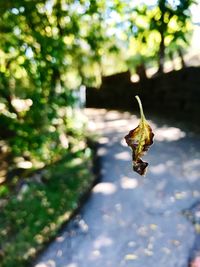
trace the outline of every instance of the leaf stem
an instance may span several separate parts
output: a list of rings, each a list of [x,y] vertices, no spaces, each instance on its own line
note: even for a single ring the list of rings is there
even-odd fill
[[[138,95],[135,96],[135,97],[139,105],[140,113],[142,122],[143,120],[144,122],[145,118],[142,105],[141,101]]]

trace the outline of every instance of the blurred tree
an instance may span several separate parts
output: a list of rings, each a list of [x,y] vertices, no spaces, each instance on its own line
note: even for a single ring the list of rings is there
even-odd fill
[[[155,30],[150,30],[151,17],[153,11],[146,6],[148,5],[142,5],[133,8],[130,13],[130,25],[128,34],[129,36],[129,52],[131,56],[128,60],[128,65],[134,67],[137,73],[141,79],[146,78],[146,67],[149,63],[153,61],[158,50],[158,43],[159,33]]]
[[[150,30],[155,30],[159,32],[160,36],[158,55],[158,73],[160,72],[162,73],[164,69],[165,53],[166,45],[168,48],[169,53],[172,52],[170,48],[172,48],[172,50],[181,51],[183,46],[188,43],[186,37],[190,29],[189,26],[190,16],[191,16],[189,8],[194,1],[192,0],[188,0],[174,1],[174,2],[167,0],[158,0],[158,8],[154,14],[151,18],[150,26]]]
[[[143,66],[157,57],[158,61],[158,73],[163,72],[165,59],[167,54],[172,59],[174,53],[178,53],[182,61],[182,66],[185,66],[183,58],[183,49],[187,47],[191,29],[191,22],[190,6],[195,2],[192,0],[172,1],[168,0],[158,0],[157,5],[155,6],[142,5],[132,8],[129,12],[129,17],[130,25],[129,29],[130,47],[130,53],[134,55],[128,61],[135,61],[137,65]]]
[[[109,45],[110,40],[105,33],[105,25],[103,21],[106,0],[99,1],[95,0],[90,1],[84,0],[80,1],[72,0],[40,0],[34,1],[8,0],[0,3],[0,30],[1,34],[0,47],[0,119],[1,123],[0,138],[6,141],[11,158],[18,157],[22,160],[32,162],[32,167],[42,166],[58,159],[69,145],[75,142],[79,134],[78,125],[74,119],[73,107],[75,102],[73,90],[79,87],[81,83],[89,84],[99,79],[101,60],[104,50],[108,51],[113,44]],[[63,135],[66,145],[62,145]]]

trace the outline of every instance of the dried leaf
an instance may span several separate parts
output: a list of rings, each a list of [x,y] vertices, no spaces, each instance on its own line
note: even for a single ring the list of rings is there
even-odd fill
[[[147,169],[148,163],[143,161],[142,160],[141,158],[153,143],[153,137],[154,135],[150,126],[146,120],[143,111],[142,105],[139,97],[137,95],[136,97],[139,105],[141,118],[140,121],[139,125],[134,129],[130,131],[128,135],[125,136],[126,143],[131,147],[132,151],[133,170],[140,174],[141,175],[145,175]]]

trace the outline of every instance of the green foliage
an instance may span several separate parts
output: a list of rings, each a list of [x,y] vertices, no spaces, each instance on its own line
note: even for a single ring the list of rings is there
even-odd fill
[[[190,35],[192,27],[190,22],[191,16],[189,8],[194,2],[193,0],[189,0],[181,1],[174,2],[166,0],[158,0],[158,4],[149,8],[145,5],[138,6],[129,16],[130,23],[130,30],[129,34],[130,38],[130,52],[132,55],[132,61],[136,61],[135,66],[137,63],[140,56],[140,64],[146,62],[152,61],[152,59],[158,59],[158,64],[161,71],[163,71],[163,66],[166,54],[177,52],[180,48],[182,50],[188,46],[189,42],[188,42]]]
[[[106,1],[63,1],[59,0],[51,1],[15,1],[9,0],[0,6],[0,29],[1,33],[0,54],[0,118],[1,124],[0,139],[6,139],[9,146],[12,157],[18,156],[26,158],[31,161],[35,160],[42,161],[46,164],[54,159],[54,155],[62,148],[60,144],[60,135],[65,134],[69,140],[73,133],[68,128],[69,115],[67,108],[74,106],[73,89],[78,88],[81,84],[94,85],[100,83],[103,67],[107,65],[107,59],[106,54],[110,58],[118,52],[114,36],[108,33],[110,24],[107,19],[108,5]],[[112,8],[117,12],[122,9],[120,1],[116,1]],[[52,147],[56,148],[53,154]]]
[[[11,198],[0,212],[0,243],[4,245],[0,249],[0,261],[2,267],[26,266],[40,249],[54,236],[63,223],[67,221],[74,210],[79,204],[80,199],[84,192],[89,189],[90,185],[93,181],[93,177],[89,170],[91,166],[91,153],[88,149],[79,151],[73,154],[69,154],[56,164],[43,170],[42,173],[37,174],[41,179],[36,183],[34,180],[26,181],[17,194],[13,194]]]
[[[57,159],[57,155],[62,154],[64,150],[60,141],[60,136],[65,135],[70,147],[70,141],[80,134],[69,126],[75,115],[71,109],[74,105],[73,89],[77,88],[82,83],[89,83],[96,80],[94,68],[100,64],[103,44],[107,43],[102,24],[102,13],[105,8],[105,2],[91,1],[90,5],[85,1],[63,1],[59,0],[53,1],[8,1],[0,10],[0,28],[1,32],[0,55],[0,95],[1,111],[0,118],[1,124],[0,139],[6,139],[8,144],[11,157],[21,157],[32,162],[36,161],[41,162],[45,165]]]

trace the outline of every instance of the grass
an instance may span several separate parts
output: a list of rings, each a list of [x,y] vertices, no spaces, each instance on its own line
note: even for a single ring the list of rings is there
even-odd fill
[[[80,200],[84,193],[88,191],[95,177],[91,174],[91,152],[89,148],[85,148],[87,149],[73,153],[67,154],[63,159],[52,166],[48,167],[43,173],[41,179],[42,182],[28,180],[26,184],[22,186],[20,192],[12,194],[12,196],[0,212],[0,267],[11,267],[16,266],[20,267],[27,266],[33,259],[38,252],[43,248],[45,244],[55,236],[63,223],[67,221],[80,204]]]

